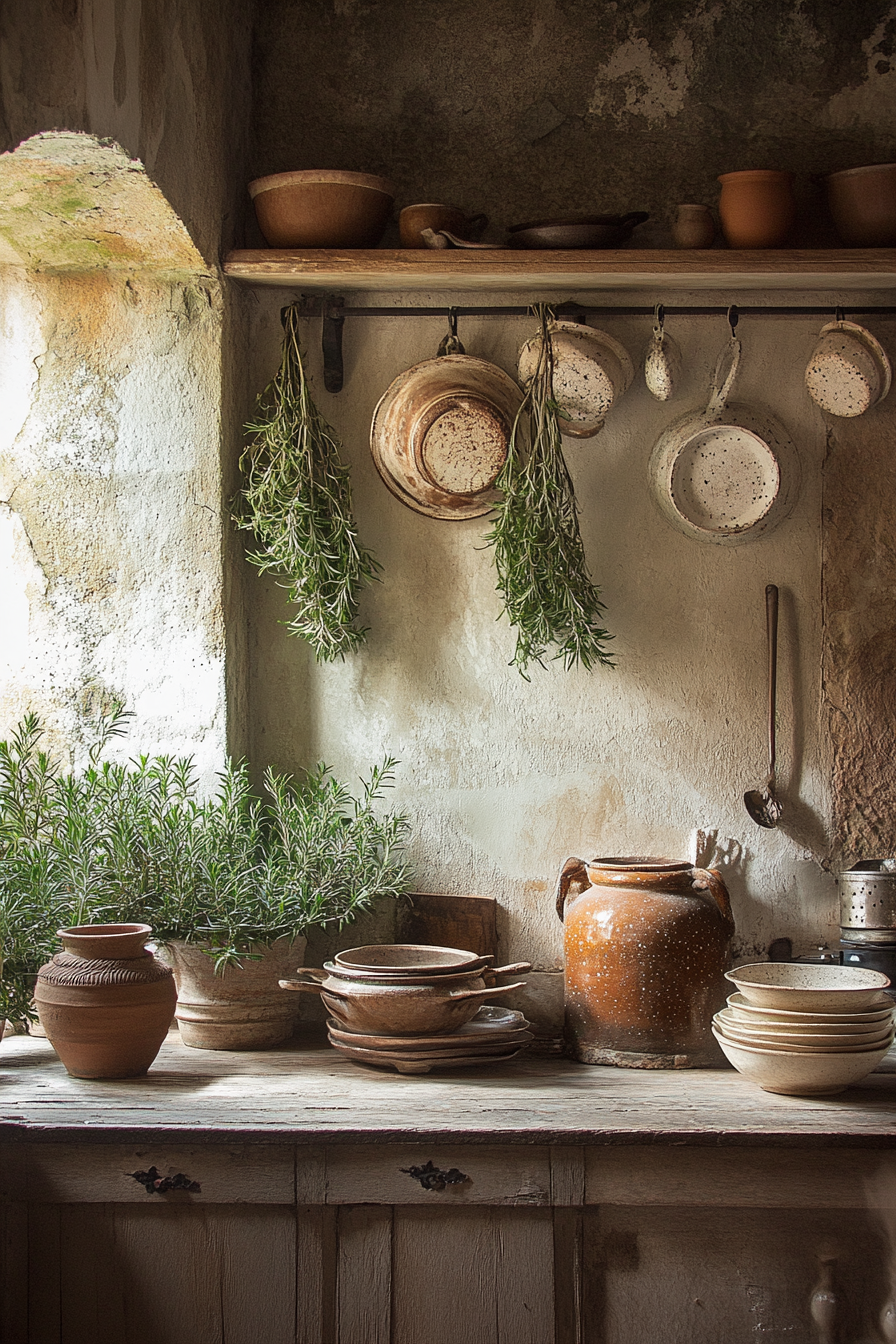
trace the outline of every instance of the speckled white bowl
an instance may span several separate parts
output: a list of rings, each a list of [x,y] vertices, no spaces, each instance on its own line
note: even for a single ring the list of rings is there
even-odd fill
[[[851,1051],[877,1048],[888,1040],[892,1043],[894,1032],[892,1024],[883,1024],[875,1033],[827,1033],[819,1035],[744,1027],[724,1011],[713,1017],[714,1025],[729,1038],[746,1045],[754,1045],[758,1047],[809,1053]]]
[[[889,978],[880,972],[867,969],[829,964],[811,964],[767,962],[742,966],[726,973],[726,978],[736,985],[748,1002],[762,1008],[787,1009],[815,1014],[860,1012],[876,1006],[875,1001],[882,990],[890,984]]]
[[[836,1030],[838,1026],[846,1025],[850,1031],[865,1028],[873,1029],[882,1022],[892,1019],[894,1011],[893,1001],[887,994],[881,994],[873,1007],[867,1011],[848,1013],[807,1013],[778,1009],[760,1008],[748,1002],[740,992],[735,992],[727,999],[728,1009],[737,1016],[756,1023],[788,1025],[794,1029],[819,1031]]]
[[[819,1096],[836,1094],[861,1081],[884,1059],[890,1047],[885,1045],[877,1049],[851,1053],[801,1054],[749,1047],[731,1041],[714,1027],[713,1032],[723,1052],[733,1067],[765,1091],[787,1095]]]

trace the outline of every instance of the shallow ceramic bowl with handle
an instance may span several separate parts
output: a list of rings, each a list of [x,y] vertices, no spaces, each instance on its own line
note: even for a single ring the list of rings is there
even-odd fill
[[[857,1050],[875,1048],[888,1039],[892,1041],[894,1033],[892,1024],[884,1024],[876,1031],[869,1033],[834,1033],[816,1034],[745,1027],[724,1010],[713,1018],[715,1025],[729,1037],[745,1044],[800,1051],[811,1053],[817,1051],[836,1052],[842,1050]]]
[[[438,990],[453,988],[477,988],[494,983],[496,977],[520,973],[531,969],[531,964],[527,962],[516,963],[500,967],[483,966],[449,973],[431,973],[405,974],[363,970],[341,966],[334,962],[327,961],[322,970],[333,979],[351,985],[394,986],[430,986]],[[315,974],[315,969],[311,968],[309,973]]]
[[[441,1034],[456,1030],[473,1018],[484,1001],[523,987],[524,981],[505,986],[487,986],[481,976],[459,985],[443,976],[426,983],[384,983],[350,980],[325,972],[314,972],[309,969],[300,972],[293,978],[279,982],[282,989],[318,993],[333,1017],[350,1030],[385,1035]]]
[[[563,435],[588,439],[600,430],[609,411],[629,387],[634,377],[634,366],[626,349],[609,334],[585,324],[567,321],[552,321],[550,327],[553,362],[553,395],[560,408],[559,425]],[[525,342],[519,353],[518,371],[521,382],[526,386],[535,375],[541,353],[541,337],[539,333]]]
[[[886,1044],[875,1050],[835,1054],[797,1054],[744,1046],[729,1040],[714,1027],[713,1032],[723,1052],[735,1069],[768,1092],[790,1095],[834,1095],[859,1082],[885,1058],[890,1047]]]
[[[788,516],[795,502],[801,479],[799,455],[786,430],[768,413],[728,402],[740,359],[740,341],[733,336],[718,357],[706,410],[678,418],[663,431],[652,450],[649,468],[654,497],[661,512],[674,526],[694,539],[732,546],[764,535]]]
[[[822,410],[839,417],[856,417],[866,412],[887,396],[891,386],[892,370],[886,351],[869,331],[855,323],[839,321],[825,325],[806,368],[805,381],[810,396]]]
[[[787,1008],[808,1013],[862,1011],[874,1006],[880,992],[891,983],[883,973],[863,968],[821,964],[778,963],[770,962],[741,966],[724,974],[750,1003],[767,1008]]]
[[[800,1029],[836,1030],[838,1024],[847,1024],[849,1030],[855,1030],[862,1026],[872,1026],[893,1019],[894,1007],[893,1001],[886,993],[880,993],[868,1009],[857,1012],[839,1012],[835,1013],[803,1012],[785,1009],[760,1007],[750,1002],[738,991],[727,997],[728,1008],[739,1016],[744,1015],[756,1022],[789,1024]]]
[[[436,946],[403,944],[367,945],[337,952],[333,959],[338,966],[351,969],[391,974],[437,974],[454,973],[483,967],[492,959],[490,955],[482,956],[474,952]]]
[[[574,216],[532,221],[508,227],[508,244],[510,248],[561,250],[572,249],[598,249],[614,247],[628,238],[635,227],[649,218],[647,212],[638,211],[619,216],[612,215]]]

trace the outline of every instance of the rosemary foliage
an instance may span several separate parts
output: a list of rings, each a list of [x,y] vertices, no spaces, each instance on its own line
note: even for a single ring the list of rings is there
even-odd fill
[[[558,418],[563,413],[553,397],[553,359],[549,325],[552,315],[548,306],[540,303],[533,308],[541,324],[541,347],[537,367],[513,424],[506,462],[496,483],[503,497],[495,507],[494,523],[486,539],[494,548],[499,590],[506,614],[518,633],[513,663],[528,681],[528,664],[542,661],[550,645],[556,646],[555,658],[562,658],[567,671],[578,663],[588,671],[596,664],[614,666],[605,642],[612,638],[602,624],[604,609],[599,590],[590,580],[580,533],[573,485],[563,456]]]
[[[395,761],[389,758],[371,771],[357,798],[321,763],[301,781],[269,768],[260,792],[252,786],[245,763],[227,765],[212,799],[200,798],[191,758],[141,756],[125,765],[99,760],[103,744],[119,732],[123,717],[118,706],[104,721],[84,773],[63,772],[39,746],[42,730],[37,717],[30,713],[0,750],[0,1014],[16,1021],[31,1017],[34,973],[58,948],[56,929],[84,923],[141,921],[151,925],[156,940],[201,943],[221,968],[282,937],[295,937],[316,926],[342,927],[382,897],[397,897],[407,890],[411,874],[402,854],[409,823],[404,815],[377,807],[392,780]]]
[[[319,661],[332,661],[360,648],[367,631],[356,626],[359,590],[380,569],[372,554],[360,545],[352,513],[349,467],[341,463],[339,438],[320,413],[311,396],[299,341],[297,305],[284,309],[284,339],[279,372],[258,399],[255,418],[245,428],[254,437],[239,460],[245,481],[234,518],[239,527],[252,532],[259,547],[246,558],[263,573],[275,573],[297,610],[286,628],[310,643]]]

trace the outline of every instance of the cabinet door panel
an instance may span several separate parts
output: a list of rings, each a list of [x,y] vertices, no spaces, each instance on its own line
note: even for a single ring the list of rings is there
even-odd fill
[[[585,1344],[644,1344],[647,1340],[673,1344],[754,1344],[758,1338],[797,1344],[817,1344],[818,1338],[810,1313],[810,1297],[819,1277],[818,1254],[835,1255],[835,1287],[841,1299],[840,1335],[845,1340],[877,1338],[872,1325],[885,1299],[889,1255],[877,1222],[863,1210],[780,1210],[609,1206],[585,1211]]]
[[[225,1344],[257,1344],[262,1322],[265,1344],[296,1344],[296,1226],[294,1210],[271,1206],[180,1208],[165,1205],[143,1208],[120,1204],[79,1204],[66,1206],[34,1205],[30,1210],[28,1328],[14,1344],[36,1344]]]
[[[392,1344],[522,1344],[554,1344],[553,1269],[553,1229],[550,1209],[497,1208],[453,1209],[404,1207],[395,1209],[393,1225],[393,1311]]]

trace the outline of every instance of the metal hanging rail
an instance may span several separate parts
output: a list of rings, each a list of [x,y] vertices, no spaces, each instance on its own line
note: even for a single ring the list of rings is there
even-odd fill
[[[383,306],[346,306],[342,297],[334,295],[302,295],[291,307],[298,307],[300,317],[319,317],[323,318],[322,341],[325,386],[331,394],[341,391],[344,379],[342,349],[343,326],[346,317],[406,318],[443,317],[454,326],[459,317],[526,317],[532,314],[532,305],[447,305],[419,307],[405,305]],[[726,316],[733,331],[740,317],[827,317],[843,321],[846,312],[855,317],[886,317],[896,315],[896,306],[798,305],[618,305],[598,305],[567,300],[550,306],[556,317],[584,322],[590,317],[651,317],[662,316],[701,317]]]

